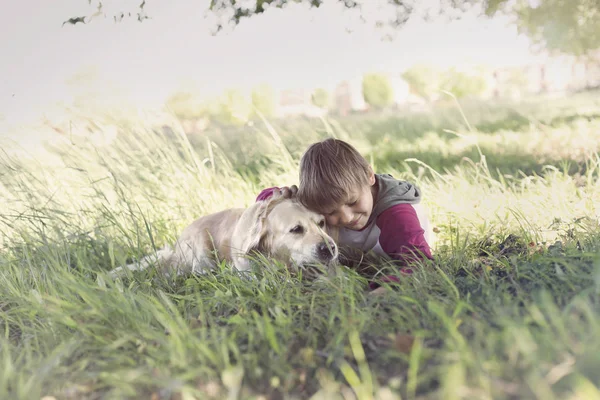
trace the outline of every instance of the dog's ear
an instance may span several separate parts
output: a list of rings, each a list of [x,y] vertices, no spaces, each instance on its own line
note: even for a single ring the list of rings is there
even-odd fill
[[[270,206],[274,199],[281,197],[275,194],[267,200],[257,202],[244,211],[236,225],[231,242],[231,248],[232,260],[235,268],[240,271],[245,271],[250,269],[250,264],[247,255],[254,250],[259,250],[261,242],[267,233],[265,221]]]

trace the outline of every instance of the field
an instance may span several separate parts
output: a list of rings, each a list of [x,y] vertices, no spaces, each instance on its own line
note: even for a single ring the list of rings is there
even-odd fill
[[[592,91],[560,99],[530,99],[518,104],[460,104],[451,101],[430,110],[409,113],[401,111],[318,120],[257,121],[243,128],[213,127],[202,134],[186,135],[175,118],[156,120],[143,115],[79,114],[93,132],[119,132],[112,143],[100,146],[87,139],[82,123],[36,156],[6,151],[0,153],[0,399],[207,399],[600,399],[600,96]],[[310,281],[266,263],[252,280],[241,277],[225,265],[205,276],[166,278],[148,270],[113,282],[105,272],[174,240],[182,228],[198,216],[228,207],[250,205],[263,187],[296,184],[299,157],[308,144],[331,135],[352,142],[379,171],[416,182],[422,188],[438,238],[433,262],[424,263],[415,274],[374,297],[367,289],[367,278],[345,267],[325,279]],[[394,267],[380,264],[382,273]]]

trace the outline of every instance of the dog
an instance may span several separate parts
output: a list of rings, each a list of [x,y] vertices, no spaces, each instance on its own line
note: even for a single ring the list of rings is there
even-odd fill
[[[313,264],[329,266],[334,265],[338,257],[338,248],[331,236],[327,233],[324,216],[309,210],[298,202],[294,196],[280,191],[275,193],[268,199],[257,202],[247,208],[234,208],[201,217],[185,228],[177,240],[173,249],[166,247],[158,251],[153,255],[145,257],[138,262],[114,269],[109,274],[114,278],[122,275],[126,269],[133,271],[142,270],[153,264],[159,266],[167,276],[170,272],[202,274],[213,268],[222,260],[227,260],[237,271],[247,271],[251,269],[250,256],[257,253],[278,261],[293,269]]]

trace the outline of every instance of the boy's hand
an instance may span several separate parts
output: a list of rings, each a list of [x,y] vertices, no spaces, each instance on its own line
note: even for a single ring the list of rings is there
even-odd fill
[[[295,184],[291,186],[277,187],[273,187],[265,189],[258,195],[256,201],[263,201],[273,197],[273,198],[277,198],[281,197],[286,198],[291,198],[295,197],[298,190],[298,188]]]
[[[279,190],[279,194],[285,198],[293,198],[297,194],[298,188],[296,185],[294,185],[287,187],[289,186],[280,187]]]

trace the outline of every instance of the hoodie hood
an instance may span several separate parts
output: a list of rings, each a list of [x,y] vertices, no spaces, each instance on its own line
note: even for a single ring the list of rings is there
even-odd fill
[[[422,196],[420,189],[410,182],[397,180],[391,174],[375,174],[376,182],[378,188],[377,199],[375,199],[373,210],[371,217],[376,218],[384,211],[397,204],[416,204],[420,203]]]

